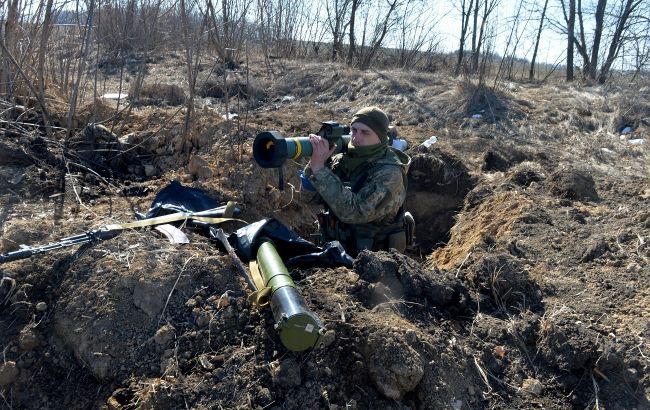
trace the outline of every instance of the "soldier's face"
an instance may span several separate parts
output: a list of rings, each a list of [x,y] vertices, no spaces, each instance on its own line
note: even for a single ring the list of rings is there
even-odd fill
[[[364,124],[360,122],[356,122],[351,125],[352,139],[351,138],[352,145],[359,147],[364,146],[374,145],[380,143],[381,141],[379,137],[371,128]]]

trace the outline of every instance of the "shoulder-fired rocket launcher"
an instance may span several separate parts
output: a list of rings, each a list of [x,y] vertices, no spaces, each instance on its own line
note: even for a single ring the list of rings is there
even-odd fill
[[[253,145],[253,155],[256,162],[263,168],[280,168],[287,159],[295,160],[312,155],[312,147],[308,137],[285,138],[279,131],[265,131],[258,134],[255,139]],[[350,141],[350,127],[341,125],[335,122],[330,121],[323,122],[320,130],[316,134],[328,140],[331,147],[336,147],[334,153],[346,152],[348,144]]]
[[[251,274],[257,290],[251,297],[253,303],[259,306],[270,305],[275,323],[275,328],[279,333],[282,344],[289,350],[299,352],[316,346],[320,343],[325,330],[316,314],[309,310],[271,240],[263,237],[259,241],[256,256],[256,264],[251,264]]]

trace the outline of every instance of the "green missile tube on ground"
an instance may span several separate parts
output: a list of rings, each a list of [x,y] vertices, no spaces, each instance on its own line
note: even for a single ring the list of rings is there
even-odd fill
[[[271,289],[269,302],[275,322],[275,327],[279,333],[282,344],[289,350],[299,352],[318,345],[324,333],[324,328],[316,315],[307,308],[302,297],[298,292],[288,271],[271,240],[267,238],[261,238],[257,253],[257,261],[264,285]]]

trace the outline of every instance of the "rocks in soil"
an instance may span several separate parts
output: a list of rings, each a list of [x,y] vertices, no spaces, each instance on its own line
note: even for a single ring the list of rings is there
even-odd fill
[[[28,351],[32,350],[36,348],[40,345],[40,340],[33,330],[28,327],[22,330],[19,337],[19,345],[22,351]]]
[[[175,335],[175,329],[172,325],[166,324],[161,327],[161,328],[157,330],[154,336],[154,341],[159,345],[164,347],[170,343],[174,339]]]
[[[430,248],[437,243],[446,239],[450,230],[454,223],[453,217],[462,206],[465,197],[475,184],[474,178],[470,176],[467,168],[460,159],[437,148],[426,148],[422,146],[418,146],[411,151],[412,160],[408,174],[408,188],[405,209],[413,214],[416,224],[416,242],[425,248]]]
[[[422,358],[418,352],[408,344],[403,335],[391,332],[387,332],[383,329],[371,332],[362,347],[363,353],[371,380],[380,393],[389,398],[399,400],[407,393],[414,390],[424,375],[424,364]]]
[[[336,338],[336,334],[334,330],[328,329],[323,336],[321,344],[321,348],[324,349],[328,348],[330,346],[335,342]]]
[[[17,250],[21,244],[32,245],[46,237],[48,232],[40,227],[38,224],[34,224],[34,221],[30,220],[11,219],[10,221],[3,222],[2,231],[2,235],[0,238],[0,253],[4,253]]]
[[[155,166],[151,164],[145,164],[143,167],[145,176],[150,177],[156,175],[157,171]]]
[[[0,166],[25,166],[33,163],[24,151],[17,140],[6,138],[2,138],[0,141]]]
[[[588,171],[584,171],[566,168],[562,168],[553,173],[550,177],[550,192],[554,195],[571,200],[586,201],[593,201],[598,199],[598,194],[595,188],[595,183]]]
[[[12,361],[6,361],[0,365],[0,387],[6,386],[16,381],[18,377],[20,372],[16,364],[16,362]]]
[[[620,370],[622,362],[618,354],[610,351],[598,341],[603,339],[597,332],[587,328],[581,323],[577,323],[566,318],[561,317],[552,319],[542,319],[540,325],[540,337],[538,344],[541,353],[545,360],[553,366],[562,370],[577,372],[592,368],[598,360],[600,370]]]
[[[115,270],[104,270],[97,267],[97,256],[91,252],[78,261],[67,275],[61,287],[66,297],[60,298],[54,313],[54,327],[56,334],[74,354],[80,364],[90,370],[95,377],[102,380],[111,380],[123,372],[132,372],[136,366],[150,366],[134,356],[136,349],[142,355],[142,350],[125,347],[123,341],[128,339],[133,346],[149,346],[154,349],[159,348],[153,336],[160,327],[156,326],[169,295],[172,295],[167,310],[178,305],[185,309],[184,302],[190,293],[187,288],[193,286],[191,271],[198,269],[188,264],[186,272],[176,284],[178,264],[184,262],[172,259],[163,263],[150,252],[144,252],[137,258],[130,261],[130,265],[120,263],[111,265]],[[151,249],[155,248],[158,253],[163,252],[167,243],[151,241]],[[169,337],[168,330],[157,336],[161,341]],[[116,242],[104,242],[102,246],[117,246]],[[148,245],[141,241],[141,249]],[[78,269],[85,273],[79,275]],[[128,240],[128,234],[123,239]]]
[[[612,250],[607,242],[603,240],[598,240],[588,245],[580,259],[580,262],[587,263],[585,262],[590,262],[602,256],[607,252],[611,252]]]
[[[285,388],[291,388],[300,386],[301,382],[301,378],[300,363],[292,358],[285,358],[271,367],[271,370],[273,382]]]
[[[404,298],[424,299],[429,303],[435,306],[446,309],[453,313],[460,312],[465,309],[468,298],[467,290],[457,278],[450,274],[434,269],[426,271],[417,263],[408,257],[396,252],[378,252],[362,251],[355,260],[354,267],[360,278],[369,284],[359,290],[359,297],[366,306],[372,307],[385,301]]]
[[[537,342],[540,322],[540,316],[530,311],[524,311],[510,321],[510,327],[508,328],[508,332],[514,339],[516,344],[522,343],[526,346],[535,346]]]
[[[134,284],[133,291],[133,303],[148,315],[153,318],[160,314],[164,306],[166,298],[169,293],[170,289],[165,282],[161,281],[157,278],[148,277],[144,276],[139,278]]]
[[[105,176],[112,176],[116,173],[121,174],[128,172],[129,166],[134,166],[140,162],[133,152],[126,151],[116,135],[107,128],[99,124],[90,123],[83,130],[83,131],[72,136],[69,144],[71,150],[85,166],[92,169]]]
[[[187,170],[189,174],[193,176],[195,180],[206,180],[212,178],[214,174],[207,161],[199,156],[193,155],[190,159]]]
[[[522,386],[521,388],[526,392],[530,393],[536,396],[542,395],[541,394],[543,390],[543,386],[542,383],[538,380],[533,378],[528,378],[523,381]]]

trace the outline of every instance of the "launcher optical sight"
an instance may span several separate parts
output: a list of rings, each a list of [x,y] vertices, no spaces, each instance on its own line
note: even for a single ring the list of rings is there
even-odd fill
[[[266,131],[257,135],[253,144],[253,156],[258,165],[264,168],[280,168],[287,159],[295,160],[312,155],[312,146],[308,137],[286,138],[277,131]],[[331,147],[336,147],[334,153],[346,152],[348,144],[350,141],[350,127],[341,125],[335,122],[329,121],[323,122],[320,129],[316,134],[328,140]]]

